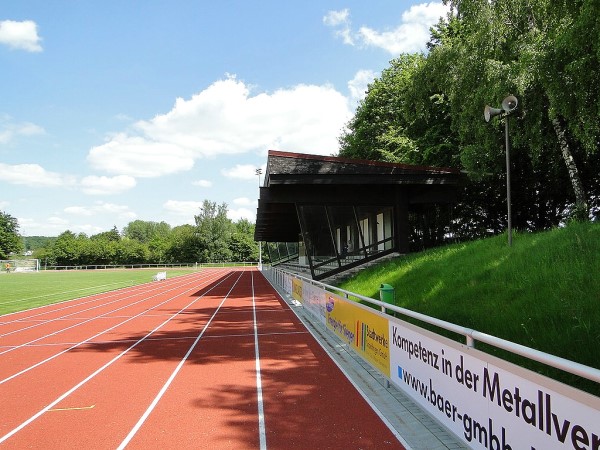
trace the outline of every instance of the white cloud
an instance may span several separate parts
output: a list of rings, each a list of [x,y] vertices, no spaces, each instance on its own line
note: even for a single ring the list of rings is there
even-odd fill
[[[194,157],[190,150],[169,142],[152,140],[142,137],[132,137],[122,133],[113,137],[105,144],[91,149],[88,155],[88,160],[94,168],[111,173],[136,177],[155,177],[190,170],[194,164]]]
[[[17,123],[13,122],[9,115],[4,117],[0,118],[0,143],[7,143],[18,136],[29,136],[45,134],[45,130],[41,127],[35,124],[29,122]]]
[[[192,185],[201,187],[206,188],[208,188],[212,187],[213,183],[211,181],[202,179],[201,180],[197,180],[193,182],[192,181]]]
[[[352,113],[346,98],[330,86],[300,85],[270,93],[263,92],[252,96],[246,84],[231,77],[217,81],[188,100],[177,99],[171,111],[148,120],[136,122],[130,130],[112,137],[104,144],[90,149],[88,160],[94,168],[110,173],[140,177],[153,177],[190,170],[197,159],[250,152],[261,152],[275,148],[290,151],[320,154],[333,154],[338,148],[338,136]]]
[[[23,21],[21,22],[9,20],[0,21],[0,44],[6,45],[12,49],[29,51],[30,52],[40,52],[43,50],[40,44],[41,40],[37,32],[37,24],[30,20]]]
[[[25,164],[11,165],[0,163],[0,179],[9,183],[17,185],[24,185],[30,187],[55,187],[70,186],[75,184],[75,178],[71,176],[59,174],[54,172],[47,171],[38,164]]]
[[[134,177],[123,175],[111,177],[101,176],[89,176],[85,177],[81,180],[81,184],[84,193],[92,195],[109,195],[121,193],[136,186],[136,181]]]
[[[0,209],[8,207],[11,204],[7,201],[0,200]]]
[[[350,93],[352,99],[357,102],[365,97],[368,86],[377,77],[377,73],[373,71],[369,70],[361,70],[357,72],[352,80],[348,82],[348,86]]]
[[[35,236],[39,235],[44,236],[55,236],[63,232],[68,228],[69,222],[66,220],[56,216],[52,216],[44,220],[28,218],[28,217],[17,217],[20,227],[20,233],[25,236]]]
[[[72,206],[64,208],[64,212],[71,215],[89,217],[107,214],[120,219],[134,219],[138,216],[135,212],[131,211],[129,207],[125,205],[121,205],[99,201],[90,206]]]
[[[193,218],[194,215],[198,215],[202,206],[203,206],[203,202],[191,201],[185,201],[169,200],[163,204],[163,208],[169,212],[176,215],[180,216],[184,216],[188,217]]]
[[[341,37],[344,43],[350,45],[354,45],[354,41],[351,30],[350,25],[351,24],[350,17],[350,13],[348,9],[345,9],[337,11],[333,10],[328,12],[323,18],[323,23],[328,26],[338,28],[335,32],[336,36]]]
[[[334,10],[330,11],[324,16],[323,21],[326,25],[331,26],[336,26],[346,24],[349,22],[349,16],[350,14],[348,8],[342,10],[336,11]]]
[[[257,179],[258,175],[257,176],[256,171],[257,167],[253,165],[244,165],[238,164],[232,168],[226,169],[222,169],[221,172],[226,177],[235,179],[246,180]]]
[[[228,209],[227,217],[231,220],[235,222],[239,221],[241,219],[245,219],[251,222],[256,222],[256,209],[252,210],[243,207],[236,209]]]
[[[89,216],[87,217],[94,215],[94,213],[92,209],[87,207],[77,206],[70,206],[72,207],[68,207],[64,208],[64,212],[71,215],[82,216]]]
[[[256,206],[257,204],[257,200],[255,199],[250,199],[246,197],[241,197],[233,200],[232,204],[239,206]]]
[[[424,51],[430,36],[429,28],[434,25],[449,12],[449,6],[438,1],[413,5],[402,14],[400,24],[393,30],[381,31],[365,26],[360,27],[359,32],[353,33],[350,29],[349,13],[345,15],[339,15],[340,19],[336,21],[336,15],[324,21],[327,25],[340,28],[335,33],[343,39],[346,44],[353,45],[357,42],[365,46],[370,46],[383,49],[393,55],[397,55],[401,53],[410,53]]]

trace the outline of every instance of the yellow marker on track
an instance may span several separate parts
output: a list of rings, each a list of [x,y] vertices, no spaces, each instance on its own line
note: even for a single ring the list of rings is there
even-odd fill
[[[79,407],[59,408],[49,409],[48,412],[63,411],[83,410],[87,410],[92,409],[96,406],[95,405],[91,405],[89,406]]]

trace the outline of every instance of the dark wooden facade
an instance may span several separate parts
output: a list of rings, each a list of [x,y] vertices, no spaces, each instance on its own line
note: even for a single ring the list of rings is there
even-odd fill
[[[319,279],[391,252],[407,253],[409,229],[408,216],[412,208],[428,204],[453,203],[462,178],[460,171],[453,169],[415,166],[274,151],[270,151],[263,185],[260,189],[254,240],[264,242],[287,242],[304,244],[307,263],[314,278]],[[351,256],[347,247],[353,248]],[[322,264],[323,270],[315,270]]]

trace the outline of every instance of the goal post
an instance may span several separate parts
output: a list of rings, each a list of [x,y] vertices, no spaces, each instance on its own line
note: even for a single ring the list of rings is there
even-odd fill
[[[38,272],[40,269],[40,263],[39,259],[9,259],[7,260],[0,260],[0,270],[2,273],[19,272]]]

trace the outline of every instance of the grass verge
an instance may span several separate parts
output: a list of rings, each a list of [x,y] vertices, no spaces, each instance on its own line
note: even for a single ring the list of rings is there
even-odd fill
[[[512,247],[508,247],[505,235],[468,243],[457,244],[395,259],[364,270],[339,286],[350,291],[379,299],[379,287],[383,282],[394,286],[396,305],[499,337],[600,369],[600,253],[600,223],[573,223],[566,227],[540,233],[516,233]],[[559,371],[520,361],[518,357],[499,355],[554,377],[600,394],[600,386],[577,380]],[[487,348],[492,353],[499,354],[502,352]]]
[[[121,269],[119,270],[60,271],[42,271],[34,273],[13,273],[0,275],[0,315],[63,301],[149,282],[158,270],[154,269]],[[181,275],[195,271],[195,268],[167,270],[167,278]]]

